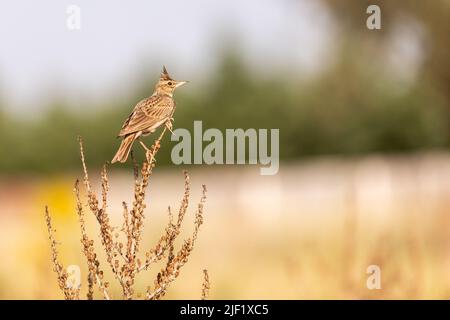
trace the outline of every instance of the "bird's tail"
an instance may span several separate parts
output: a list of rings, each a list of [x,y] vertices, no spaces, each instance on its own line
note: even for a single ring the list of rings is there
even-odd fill
[[[119,148],[112,161],[112,163],[118,162],[125,163],[127,159],[132,147],[134,141],[136,137],[136,133],[132,134],[131,134],[124,137]]]

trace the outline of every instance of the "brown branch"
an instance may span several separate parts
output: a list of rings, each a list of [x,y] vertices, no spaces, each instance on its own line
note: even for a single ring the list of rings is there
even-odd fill
[[[210,281],[207,269],[203,269],[204,279],[202,287],[202,300],[206,300],[207,299],[209,295],[210,285]]]
[[[175,222],[170,206],[168,209],[169,220],[166,228],[154,248],[146,252],[143,264],[138,256],[143,228],[146,192],[155,164],[155,157],[160,148],[162,139],[166,131],[165,127],[148,152],[140,170],[132,154],[134,173],[134,200],[130,210],[125,202],[122,203],[123,209],[123,221],[121,229],[116,232],[116,228],[111,225],[107,212],[108,202],[109,183],[106,164],[101,170],[101,197],[100,202],[92,189],[86,164],[82,139],[79,136],[80,154],[83,171],[83,181],[87,194],[87,206],[95,217],[100,227],[100,238],[106,254],[106,259],[122,288],[123,299],[132,299],[134,295],[134,282],[136,274],[143,270],[147,270],[152,263],[157,262],[167,256],[167,261],[155,279],[153,291],[149,286],[145,298],[150,299],[159,299],[164,296],[167,288],[178,276],[182,267],[187,261],[194,247],[200,227],[203,222],[203,206],[206,199],[206,189],[203,185],[203,193],[195,216],[194,229],[191,237],[187,239],[176,254],[174,244],[181,231],[182,224],[189,204],[190,188],[189,174],[184,170],[184,192]],[[84,208],[81,199],[79,182],[77,179],[74,189],[76,201],[76,210],[79,218],[82,248],[88,264],[87,293],[87,299],[94,299],[94,286],[97,286],[104,299],[112,299],[109,290],[109,283],[105,281],[94,246],[94,241],[87,236]],[[79,299],[80,288],[71,288],[68,284],[68,273],[58,261],[58,255],[49,213],[46,206],[46,220],[52,252],[52,260],[60,288],[63,292],[66,299]],[[202,289],[202,297],[206,297],[209,289],[209,279],[206,271],[204,271],[204,281]],[[120,233],[125,237],[126,242],[121,242]],[[119,255],[123,260],[122,266],[117,258]]]
[[[45,212],[46,224],[48,232],[49,237],[52,256],[52,260],[55,271],[57,275],[58,285],[61,290],[64,294],[66,300],[73,300],[79,298],[79,288],[73,289],[67,285],[68,275],[67,271],[65,269],[58,259],[57,242],[54,236],[55,231],[52,226],[51,218],[49,213],[48,206],[45,206]]]
[[[113,229],[106,211],[107,205],[107,194],[109,190],[109,184],[106,165],[104,165],[101,172],[102,186],[102,205],[100,208],[96,194],[92,191],[85,159],[82,137],[79,137],[80,153],[84,176],[84,184],[87,191],[88,199],[88,205],[91,211],[98,221],[100,228],[101,241],[107,257],[107,261],[116,278],[117,278],[121,284],[123,282],[121,273],[116,259],[117,251],[118,244],[114,242],[113,235]]]
[[[88,286],[89,284],[87,298],[89,299],[93,299],[93,287],[95,281],[103,295],[104,299],[110,300],[110,295],[108,289],[109,284],[107,282],[103,282],[103,272],[100,268],[100,264],[97,258],[97,256],[94,250],[94,241],[89,239],[87,234],[82,203],[80,197],[79,180],[76,180],[74,190],[76,201],[77,212],[79,219],[81,235],[81,242],[83,246],[83,252],[87,260],[88,268]]]
[[[141,268],[141,262],[136,256],[139,251],[144,215],[146,190],[154,167],[155,157],[160,148],[160,143],[166,131],[166,128],[164,128],[157,140],[153,144],[149,152],[146,153],[146,161],[144,161],[141,171],[141,179],[139,182],[136,172],[137,164],[134,165],[135,176],[134,199],[132,210],[130,212],[130,230],[127,234],[127,261],[122,268],[122,272],[125,284],[124,293],[126,299],[131,299],[133,292],[134,279],[136,274],[136,268]]]
[[[179,276],[181,268],[185,265],[194,247],[195,242],[197,238],[199,229],[203,222],[203,215],[204,203],[206,200],[206,188],[203,184],[203,189],[202,196],[197,209],[192,237],[187,239],[173,259],[159,272],[155,281],[153,291],[149,286],[147,289],[146,298],[149,300],[156,300],[162,298],[165,294],[167,287]]]
[[[151,264],[156,262],[162,259],[166,251],[169,250],[168,263],[174,258],[173,252],[174,248],[174,242],[177,236],[179,235],[183,220],[189,204],[190,188],[190,180],[189,175],[187,171],[183,171],[184,177],[184,194],[180,206],[178,213],[176,225],[172,223],[173,219],[172,213],[170,207],[168,208],[169,216],[169,223],[165,230],[165,234],[163,234],[153,249],[152,249],[146,253],[146,260],[144,265],[138,268],[137,272],[148,269]]]
[[[103,165],[101,173],[102,183],[102,205],[101,212],[104,214],[106,212],[107,202],[107,196],[109,189],[109,182],[107,172],[107,164]]]

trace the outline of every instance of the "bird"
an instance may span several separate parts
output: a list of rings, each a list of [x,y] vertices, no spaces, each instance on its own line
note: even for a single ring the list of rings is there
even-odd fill
[[[172,128],[173,115],[176,105],[173,96],[174,90],[189,82],[187,81],[178,81],[171,78],[164,65],[159,79],[155,86],[153,94],[137,103],[132,112],[124,122],[118,135],[122,140],[121,144],[111,163],[120,162],[125,163],[134,143],[137,139],[147,152],[150,151],[140,139],[141,137],[146,136],[154,132],[158,128],[164,124],[170,132]]]

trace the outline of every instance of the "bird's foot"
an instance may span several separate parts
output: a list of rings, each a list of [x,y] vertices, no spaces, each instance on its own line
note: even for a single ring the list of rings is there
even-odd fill
[[[151,163],[156,163],[156,158],[155,160],[154,153],[150,150],[149,149],[146,153],[146,158],[148,162],[148,163],[153,164]]]
[[[165,125],[166,125],[166,127],[172,134],[172,135],[176,136],[172,130],[173,129],[173,125],[172,122],[173,118],[172,118],[168,120]]]
[[[152,152],[151,151],[140,139],[139,142],[144,149],[145,149],[146,153]]]
[[[155,155],[157,151],[160,147],[160,141],[158,140],[154,142],[154,143],[150,149],[143,145],[146,150],[146,157],[148,162],[151,163],[156,163]]]

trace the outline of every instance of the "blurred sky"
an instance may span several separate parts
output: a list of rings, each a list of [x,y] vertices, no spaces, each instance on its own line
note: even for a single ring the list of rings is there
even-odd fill
[[[81,97],[89,99],[99,99],[112,92],[126,92],[127,85],[131,85],[139,69],[158,68],[164,63],[176,75],[197,76],[211,71],[222,45],[229,46],[228,39],[233,39],[244,52],[244,57],[250,65],[255,64],[261,71],[266,68],[289,67],[305,75],[314,73],[324,65],[324,57],[333,37],[332,21],[325,6],[318,1],[232,0],[212,3],[208,0],[138,1],[129,2],[106,0],[51,1],[15,0],[3,5],[0,14],[0,84],[2,99],[7,102],[9,111],[22,113],[26,110],[39,110],[52,99],[55,90],[63,94],[62,98],[76,101]],[[81,8],[81,31],[70,31],[66,26],[66,8],[73,3]]]

